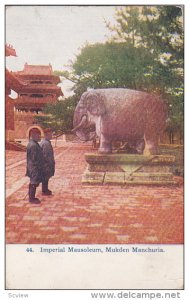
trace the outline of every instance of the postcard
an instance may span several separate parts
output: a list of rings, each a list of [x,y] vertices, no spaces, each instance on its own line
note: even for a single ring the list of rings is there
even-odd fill
[[[6,169],[5,236],[5,290],[115,290],[112,298],[132,298],[126,290],[175,290],[175,294],[184,289],[184,121],[184,5],[41,5],[14,5],[6,4],[5,9],[5,54],[6,58],[5,91],[5,127],[6,150],[5,165]],[[91,298],[111,297],[94,293]]]

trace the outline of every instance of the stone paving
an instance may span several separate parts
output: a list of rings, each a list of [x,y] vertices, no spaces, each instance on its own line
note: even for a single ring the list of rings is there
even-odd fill
[[[25,153],[13,151],[7,151],[6,160],[6,164],[9,168],[6,172],[6,190],[11,191],[6,198],[6,243],[29,244],[124,244],[183,244],[183,184],[181,178],[176,178],[180,183],[176,186],[110,186],[108,185],[96,186],[81,185],[81,178],[86,167],[86,163],[84,157],[84,153],[89,152],[93,152],[90,145],[80,143],[65,143],[64,147],[56,148],[55,152],[56,160],[56,169],[55,176],[51,178],[49,188],[53,191],[53,195],[48,197],[41,195],[41,186],[38,187],[37,194],[41,201],[41,205],[36,205],[28,203],[28,184],[29,180],[25,175]],[[23,181],[21,186],[17,184]]]

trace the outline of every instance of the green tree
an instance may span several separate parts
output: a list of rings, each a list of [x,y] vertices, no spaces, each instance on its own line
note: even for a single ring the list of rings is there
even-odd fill
[[[113,34],[113,40],[116,42],[124,42],[127,44],[132,44],[133,49],[136,48],[145,47],[153,56],[152,64],[148,66],[148,82],[146,79],[145,84],[153,91],[161,94],[169,101],[170,121],[170,128],[182,128],[183,124],[183,102],[184,88],[183,61],[184,57],[183,30],[183,24],[182,7],[174,6],[149,6],[131,7],[127,6],[117,10],[116,15],[116,25],[107,24],[107,25]]]
[[[147,90],[149,86],[145,84],[148,74],[149,70],[148,70],[153,61],[153,55],[148,52],[146,48],[142,47],[138,48],[132,48],[132,46],[125,43],[119,43],[107,42],[109,43],[101,44],[89,45],[82,49],[82,50],[76,61],[73,65],[74,73],[80,78],[79,82],[74,86],[76,91],[81,85],[84,85],[86,91],[86,88],[97,88],[120,87],[125,87],[129,88]]]
[[[58,101],[54,104],[46,104],[43,110],[44,115],[39,116],[41,115],[35,117],[35,120],[44,128],[51,127],[54,132],[56,136],[60,135],[64,133],[68,133],[73,127],[72,121],[73,119],[73,115],[75,108],[76,104],[76,100],[75,97],[68,97],[67,99]]]

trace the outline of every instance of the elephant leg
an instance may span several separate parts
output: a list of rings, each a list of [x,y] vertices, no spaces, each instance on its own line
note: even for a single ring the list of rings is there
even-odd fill
[[[147,155],[155,155],[159,154],[158,143],[158,135],[155,133],[151,134],[145,133],[144,139],[145,141],[145,147],[144,154]]]
[[[103,153],[111,153],[112,151],[112,142],[106,137],[102,134],[101,133],[100,140],[100,146],[98,152]]]
[[[134,141],[129,141],[126,146],[126,153],[131,154],[137,154],[138,153],[136,147],[136,141],[132,142]]]
[[[138,154],[143,154],[143,153],[145,147],[145,143],[144,139],[137,141],[136,146],[136,150]]]

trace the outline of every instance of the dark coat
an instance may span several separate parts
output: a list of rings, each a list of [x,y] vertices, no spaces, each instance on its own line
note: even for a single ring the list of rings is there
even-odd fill
[[[37,142],[32,139],[31,138],[27,146],[27,167],[26,176],[30,177],[30,183],[33,184],[38,184],[43,181],[44,174],[43,167],[43,155],[42,150],[40,146]]]
[[[46,139],[45,139],[41,141],[40,145],[42,150],[44,161],[44,176],[45,180],[47,180],[51,177],[54,176],[55,170],[55,164],[54,153],[53,148],[50,141]]]

